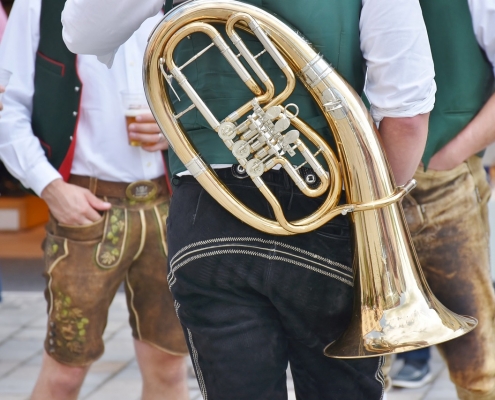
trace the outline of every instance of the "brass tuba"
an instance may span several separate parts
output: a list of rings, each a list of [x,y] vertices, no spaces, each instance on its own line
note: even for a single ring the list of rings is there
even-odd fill
[[[350,213],[354,228],[355,307],[350,326],[341,338],[327,346],[325,353],[329,357],[348,358],[376,356],[422,348],[455,338],[472,330],[478,322],[473,318],[457,315],[446,309],[432,294],[421,271],[410,237],[399,200],[415,186],[414,180],[403,186],[396,187],[371,118],[359,96],[322,57],[318,55],[303,37],[271,14],[249,4],[228,0],[192,0],[181,4],[166,15],[152,33],[145,53],[144,68],[145,91],[152,111],[169,143],[181,161],[210,195],[235,216],[258,230],[277,235],[289,235],[307,232],[318,228],[337,215]],[[253,212],[234,197],[209,166],[201,158],[179,121],[183,115],[194,108],[198,109],[236,158],[273,208],[276,220],[267,219]],[[221,120],[217,120],[181,72],[184,66],[197,59],[212,46],[217,46],[254,95],[253,99]],[[276,198],[263,182],[262,174],[278,165],[284,168],[303,193],[313,197],[325,195],[325,201],[313,214],[296,221],[287,221]],[[335,137],[338,149],[338,157],[316,131],[298,117],[298,107],[294,104],[282,105],[295,87],[295,74],[303,82],[321,109]],[[287,85],[283,91],[276,95],[271,81],[257,61],[237,34],[236,29],[247,31],[256,36],[286,76]],[[197,32],[210,36],[212,43],[182,66],[176,66],[173,57],[174,49],[181,40]],[[176,115],[170,99],[174,79],[192,101],[192,106]],[[322,182],[315,188],[302,178],[297,169],[304,165],[310,166]],[[216,29],[217,24],[223,24],[239,55],[233,52]],[[299,150],[306,161],[295,168],[287,157],[293,155]],[[241,56],[263,84],[263,90],[240,61]],[[301,132],[318,149],[314,154],[298,136]],[[343,183],[348,204],[338,206]],[[327,162],[325,167],[317,159],[318,154]]]

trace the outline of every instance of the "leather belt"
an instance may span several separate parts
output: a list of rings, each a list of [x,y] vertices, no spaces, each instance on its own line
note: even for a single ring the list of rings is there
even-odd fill
[[[68,182],[70,183],[88,189],[94,194],[99,197],[126,198],[133,201],[146,201],[155,199],[158,196],[168,194],[168,190],[165,178],[165,176],[149,180],[142,180],[128,183],[124,182],[115,182],[102,180],[92,177],[76,175],[70,175]]]

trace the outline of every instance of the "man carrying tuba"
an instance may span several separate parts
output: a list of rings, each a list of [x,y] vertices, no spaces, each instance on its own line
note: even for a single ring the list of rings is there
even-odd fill
[[[323,354],[324,347],[339,337],[350,321],[353,299],[352,256],[348,216],[339,216],[313,232],[289,236],[275,236],[253,229],[230,214],[199,185],[174,154],[169,154],[174,190],[168,222],[169,280],[179,318],[182,323],[203,397],[213,399],[287,399],[286,368],[290,364],[297,397],[304,400],[339,399],[382,399],[383,393],[382,357],[348,360],[327,358]],[[372,105],[373,118],[380,123],[380,135],[397,183],[403,185],[411,178],[420,160],[426,139],[429,111],[433,108],[435,89],[433,65],[425,28],[418,3],[412,0],[399,0],[392,3],[384,0],[313,0],[304,2],[266,1],[245,1],[275,14],[297,28],[358,93],[363,93],[366,73],[368,81],[366,93]],[[161,0],[132,1],[128,0],[68,0],[62,16],[66,44],[75,53],[91,53],[110,66],[116,49],[148,17],[161,7]],[[272,218],[271,210],[253,183],[199,113],[189,112],[180,120],[202,156],[235,196],[263,217]],[[189,81],[217,117],[222,119],[253,97],[218,52],[210,51],[188,64]],[[313,211],[323,200],[304,196],[282,168],[263,173],[263,180],[275,195],[289,220],[299,219]],[[297,105],[301,119],[308,121],[330,143],[330,132],[310,94],[298,83],[290,101]],[[177,49],[177,61],[186,62],[212,42],[206,35],[192,34]],[[258,59],[268,74],[278,71],[274,62],[267,54]],[[300,168],[302,179],[316,184],[314,170]],[[248,47],[256,54],[261,51],[260,44],[243,35]],[[275,72],[274,87],[284,85],[280,72]]]

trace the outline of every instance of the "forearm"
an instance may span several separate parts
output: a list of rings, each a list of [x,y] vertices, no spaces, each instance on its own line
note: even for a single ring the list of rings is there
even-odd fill
[[[432,168],[436,168],[435,161],[440,158],[446,162],[449,160],[452,165],[449,167],[458,165],[473,155],[479,152],[495,141],[495,94],[493,94],[484,106],[471,122],[453,139],[442,149],[435,155],[436,159],[432,159]]]
[[[39,141],[33,134],[30,126],[25,126],[23,130],[19,127],[20,123],[16,124],[9,124],[9,118],[3,118],[4,114],[0,120],[0,158],[10,173],[22,183],[26,188],[30,188],[38,195],[40,195],[45,186],[55,179],[62,178],[59,173],[48,161]],[[9,133],[15,131],[15,135],[10,136]],[[8,115],[8,110],[4,110],[5,114]]]
[[[402,185],[406,183],[413,177],[414,173],[420,162],[425,146],[427,137],[429,113],[417,115],[413,117],[397,118],[391,118],[387,117],[382,120],[380,124],[379,130],[385,152],[394,175],[397,184]]]

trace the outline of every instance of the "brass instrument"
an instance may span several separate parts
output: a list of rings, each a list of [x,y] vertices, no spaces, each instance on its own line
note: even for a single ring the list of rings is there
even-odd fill
[[[376,356],[421,348],[455,338],[472,330],[478,322],[473,318],[456,315],[441,305],[431,292],[423,276],[412,244],[399,200],[415,186],[414,180],[401,187],[395,184],[371,118],[358,95],[322,57],[318,55],[303,37],[272,15],[249,4],[228,0],[190,0],[173,9],[155,29],[149,41],[144,60],[145,89],[153,114],[176,154],[205,190],[233,215],[257,229],[275,235],[289,235],[307,232],[318,228],[337,215],[349,213],[354,225],[355,308],[350,326],[340,339],[326,347],[325,354],[330,357],[347,358]],[[193,108],[197,108],[244,168],[273,208],[276,221],[259,216],[236,199],[199,155],[179,121],[182,116]],[[182,73],[184,66],[197,59],[212,46],[217,46],[254,95],[253,99],[221,120],[216,119]],[[327,193],[324,203],[311,215],[296,221],[287,221],[276,198],[263,182],[262,174],[278,165],[282,166],[304,194],[315,197]],[[316,131],[299,118],[297,104],[282,105],[295,87],[295,74],[303,82],[321,109],[335,137],[338,149],[338,158]],[[287,78],[287,87],[276,96],[273,84],[250,52],[237,34],[236,28],[255,34]],[[212,44],[180,67],[175,64],[173,54],[176,45],[187,36],[199,32],[212,38]],[[293,155],[296,150],[304,154],[305,164],[313,169],[322,182],[315,190],[305,181],[285,155]],[[192,105],[180,114],[175,113],[168,93],[174,79],[192,101]],[[236,56],[216,30],[217,24],[224,24],[228,35],[240,54]],[[241,55],[263,84],[263,90],[239,60]],[[299,137],[301,131],[318,150],[314,155]],[[348,204],[338,206],[343,181]],[[323,166],[316,160],[319,153],[328,165]],[[291,125],[294,129],[284,133]]]

